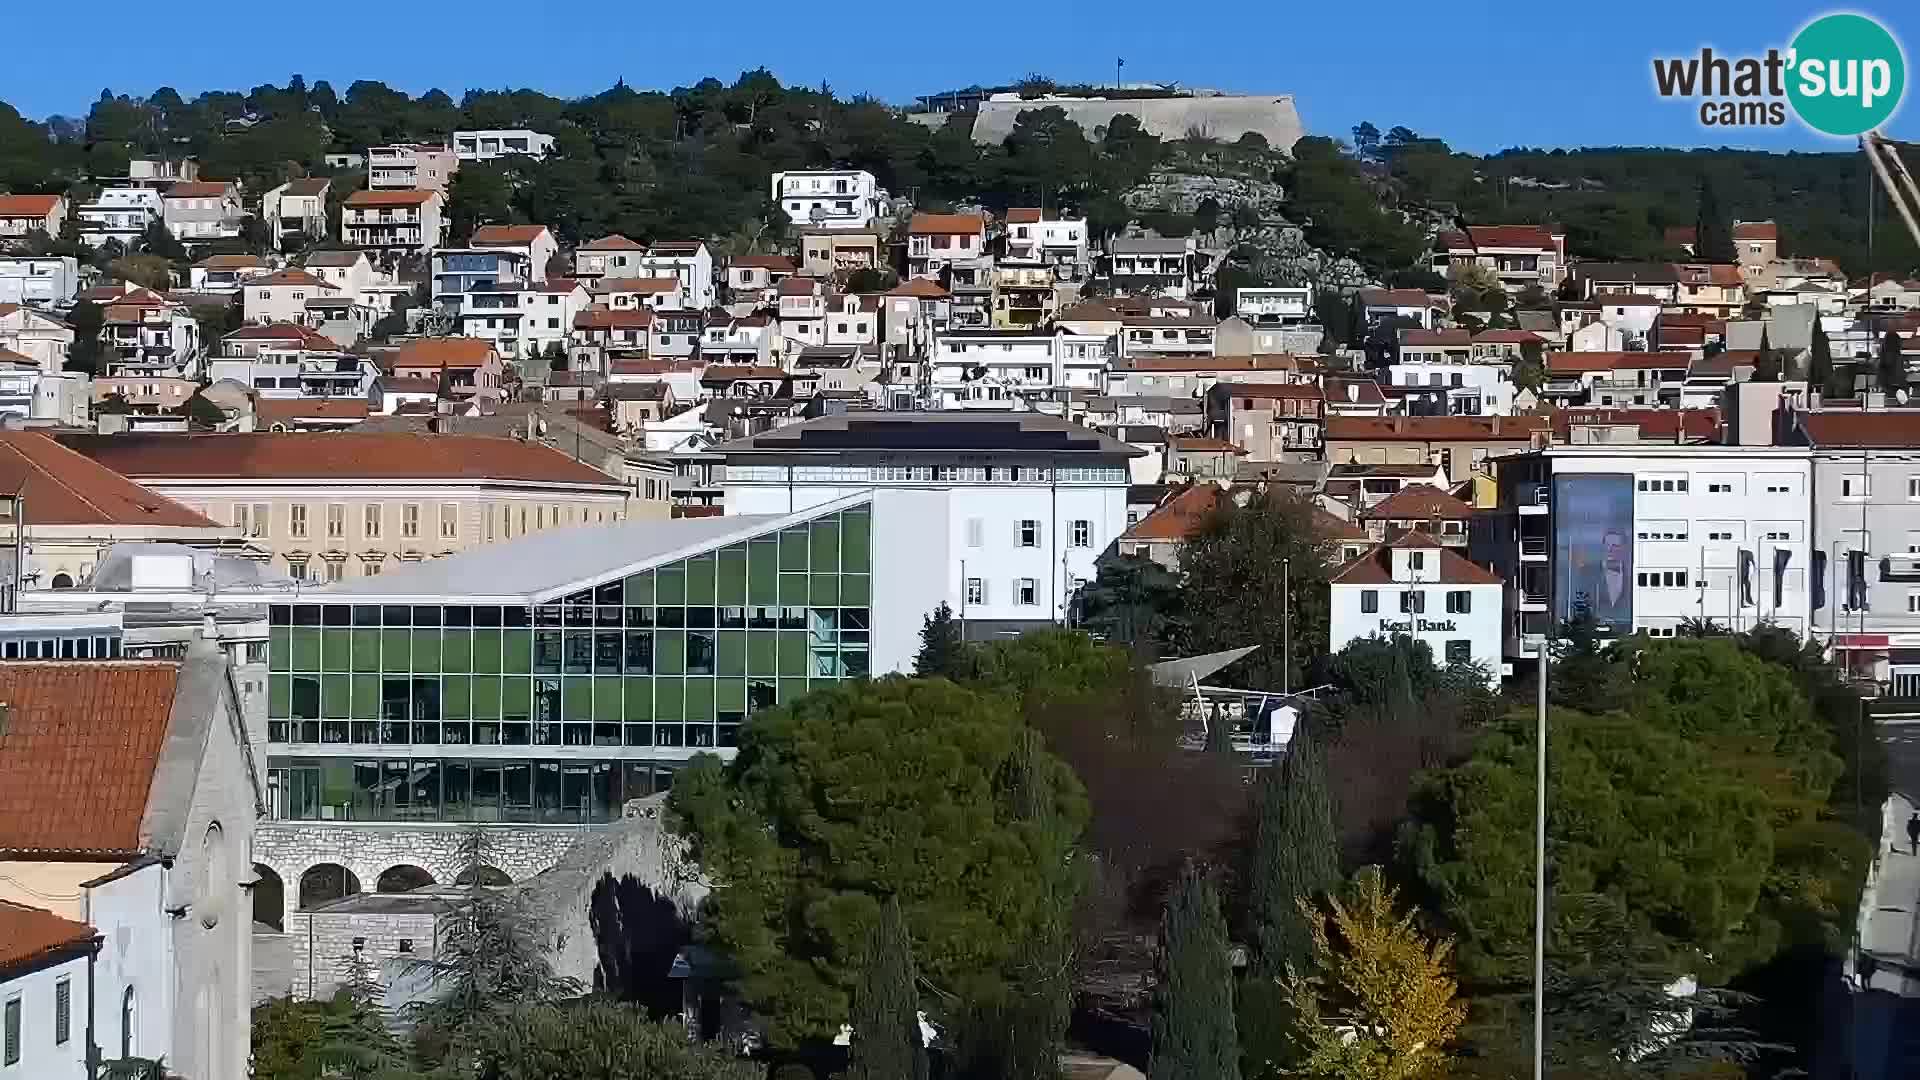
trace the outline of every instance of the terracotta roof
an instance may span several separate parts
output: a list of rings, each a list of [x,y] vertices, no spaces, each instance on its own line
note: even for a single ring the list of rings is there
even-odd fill
[[[91,926],[63,918],[44,910],[0,900],[0,981],[9,978],[14,972],[32,969],[42,962],[92,944],[99,937]]]
[[[1223,452],[1244,455],[1248,452],[1228,441],[1210,437],[1184,436],[1173,436],[1168,439],[1168,444],[1173,451],[1200,452]]]
[[[888,291],[887,295],[915,297],[929,299],[942,299],[950,297],[951,293],[936,282],[925,278],[910,278]]]
[[[377,385],[384,393],[437,394],[439,389],[439,380],[431,377],[410,377],[383,375],[378,380]]]
[[[1359,294],[1363,306],[1384,307],[1428,307],[1434,305],[1435,299],[1420,289],[1362,289]]]
[[[0,364],[5,364],[17,367],[27,367],[37,369],[39,365],[33,358],[6,348],[0,348]]]
[[[1464,329],[1431,330],[1415,328],[1402,328],[1399,332],[1399,342],[1403,347],[1408,345],[1427,346],[1453,346],[1462,347],[1471,346],[1473,339],[1471,333]]]
[[[680,287],[679,279],[671,277],[640,277],[638,278],[603,278],[591,285],[591,291],[597,294],[612,293],[646,293],[677,292]]]
[[[620,234],[612,234],[589,242],[580,246],[578,250],[587,251],[618,250],[645,250],[645,246]]]
[[[1651,352],[1591,351],[1569,352],[1553,351],[1547,354],[1546,367],[1549,374],[1577,374],[1621,370],[1649,370],[1686,367],[1686,356],[1669,353]]]
[[[549,231],[542,225],[484,225],[474,230],[470,240],[470,246],[527,246],[537,241],[541,235]]]
[[[1547,227],[1538,225],[1477,225],[1467,227],[1467,238],[1475,249],[1498,248],[1515,248],[1548,251],[1556,251],[1551,234]]]
[[[369,402],[364,399],[334,398],[262,398],[255,400],[254,411],[257,420],[268,424],[315,420],[325,421],[364,420],[370,413]]]
[[[1122,540],[1147,541],[1185,541],[1216,510],[1224,491],[1212,483],[1194,484],[1171,496],[1123,533]]]
[[[1668,226],[1663,233],[1663,241],[1666,246],[1677,248],[1694,245],[1697,241],[1697,226]]]
[[[1431,536],[1417,530],[1408,532],[1375,548],[1336,571],[1328,582],[1337,585],[1378,585],[1413,584],[1396,582],[1391,575],[1390,551],[1397,548],[1439,549],[1438,567],[1422,570],[1420,584],[1447,584],[1451,585],[1500,584],[1501,579],[1441,544]]]
[[[1425,521],[1438,519],[1465,520],[1473,515],[1473,507],[1436,487],[1422,483],[1410,484],[1359,515],[1362,520],[1402,520]]]
[[[607,485],[618,481],[547,447],[506,438],[351,431],[190,435],[75,435],[63,439],[81,452],[130,475],[157,478],[206,478],[255,477],[277,479],[440,479]]]
[[[798,268],[792,259],[783,255],[772,254],[764,255],[748,254],[731,257],[728,261],[729,267],[755,268],[773,271],[783,271],[792,272]]]
[[[205,269],[248,269],[266,266],[265,261],[258,256],[247,254],[221,254],[211,256],[194,264],[194,268]]]
[[[1732,238],[1737,241],[1778,240],[1778,231],[1776,223],[1768,221],[1735,223],[1732,228]]]
[[[785,279],[777,285],[777,293],[781,296],[813,296],[822,283],[814,278],[796,274]]]
[[[233,185],[227,182],[211,181],[181,181],[173,184],[166,188],[162,196],[167,199],[188,198],[218,198],[232,193]]]
[[[494,354],[493,344],[483,339],[450,337],[417,339],[403,345],[393,359],[394,368],[475,368],[484,366]]]
[[[1043,212],[1041,208],[1009,208],[1006,212],[1006,221],[1010,224],[1038,224],[1042,219]]]
[[[534,284],[535,291],[546,293],[568,293],[578,289],[585,288],[585,284],[577,278],[556,276]]]
[[[1325,397],[1330,405],[1367,405],[1384,404],[1385,399],[1378,383],[1370,378],[1329,378],[1323,380]]]
[[[223,337],[221,341],[275,341],[298,342],[302,347],[311,351],[334,352],[342,351],[337,342],[309,328],[291,323],[280,322],[243,327]]]
[[[1809,412],[1797,414],[1799,428],[1813,446],[1854,448],[1869,447],[1903,448],[1920,447],[1920,412],[1906,411],[1849,411],[1845,413]]]
[[[139,853],[144,845],[141,828],[153,779],[167,735],[180,667],[172,662],[93,660],[76,662],[0,661],[0,698],[8,708],[5,734],[0,736],[0,853],[88,853],[124,857]]]
[[[1476,344],[1499,344],[1503,343],[1522,344],[1533,342],[1544,343],[1544,338],[1529,331],[1518,329],[1488,329],[1472,335],[1472,341]]]
[[[1148,372],[1219,372],[1224,374],[1251,371],[1286,371],[1309,370],[1318,365],[1312,359],[1281,353],[1245,356],[1212,356],[1185,354],[1161,355],[1137,355],[1120,358],[1113,364],[1114,370]]]
[[[1484,417],[1456,416],[1328,416],[1323,433],[1326,440],[1379,441],[1494,441],[1501,440],[1528,441],[1535,433],[1547,430],[1549,425],[1546,417],[1523,415]]]
[[[25,493],[31,523],[54,526],[128,526],[212,529],[220,527],[214,521],[140,485],[36,431],[0,431],[0,490]]]
[[[421,206],[435,198],[439,193],[429,190],[361,190],[348,196],[343,205],[353,208],[412,206]]]
[[[1555,411],[1552,415],[1555,438],[1564,441],[1575,424],[1630,424],[1638,426],[1643,439],[1656,439],[1666,441],[1687,441],[1709,439],[1716,436],[1720,422],[1718,409],[1634,409],[1599,407],[1582,407]]]
[[[1223,381],[1215,383],[1212,392],[1228,397],[1246,399],[1302,399],[1323,400],[1326,396],[1322,386],[1312,383],[1270,382],[1239,382]]]
[[[291,180],[287,183],[285,194],[289,196],[302,197],[315,197],[323,195],[328,191],[331,183],[330,179],[322,177]]]
[[[52,212],[62,199],[60,195],[0,195],[0,218],[43,218]]]
[[[983,231],[985,227],[985,218],[977,214],[953,214],[915,213],[909,222],[909,233],[926,234],[970,234]]]
[[[331,290],[337,290],[338,286],[323,280],[301,269],[289,269],[247,279],[243,284],[247,287],[272,286],[289,286],[316,287]]]
[[[614,310],[606,308],[591,308],[577,313],[572,327],[579,330],[644,329],[650,326],[655,313],[649,309]]]
[[[701,377],[701,383],[723,382],[742,379],[785,379],[787,373],[780,367],[756,365],[708,365]]]
[[[1363,527],[1335,516],[1320,505],[1316,504],[1312,507],[1312,520],[1316,528],[1328,541],[1365,541],[1371,543],[1372,537]]]

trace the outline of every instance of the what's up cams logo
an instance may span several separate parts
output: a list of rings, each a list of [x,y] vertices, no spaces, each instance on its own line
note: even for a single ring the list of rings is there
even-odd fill
[[[1905,89],[1905,61],[1899,42],[1874,19],[1853,13],[1822,15],[1802,28],[1785,51],[1769,48],[1764,56],[1726,57],[1704,47],[1697,56],[1657,58],[1652,61],[1655,86],[1660,97],[1697,101],[1700,123],[1711,128],[1785,126],[1790,112],[1816,132],[1846,138],[1866,133],[1885,123],[1898,107]]]

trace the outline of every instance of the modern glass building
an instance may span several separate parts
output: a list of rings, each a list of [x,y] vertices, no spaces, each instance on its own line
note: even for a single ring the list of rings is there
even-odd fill
[[[612,819],[625,800],[655,793],[692,754],[735,746],[751,716],[823,683],[868,674],[873,586],[870,498],[858,495],[800,513],[585,526],[542,533],[314,590],[271,608],[268,753],[274,815],[282,819],[353,822],[481,822],[574,824]]]

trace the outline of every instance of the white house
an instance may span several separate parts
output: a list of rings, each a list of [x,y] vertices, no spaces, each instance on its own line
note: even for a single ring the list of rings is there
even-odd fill
[[[33,361],[42,372],[55,373],[63,370],[76,334],[67,324],[44,313],[14,304],[0,303],[0,348],[22,355]]]
[[[540,160],[553,151],[555,140],[554,136],[527,129],[489,129],[485,130],[458,130],[453,133],[453,147],[460,162],[489,161],[504,157],[527,157]]]
[[[426,250],[442,245],[445,237],[445,224],[442,218],[446,198],[440,190],[373,190],[357,192],[349,196],[343,205],[341,239],[343,243],[366,248],[376,248],[401,253]]]
[[[638,277],[671,277],[679,282],[679,307],[705,311],[716,302],[715,266],[711,252],[702,240],[684,241],[657,241],[638,260]]]
[[[0,195],[0,237],[22,237],[38,232],[50,238],[58,238],[67,216],[68,200],[63,195]]]
[[[325,236],[327,220],[326,203],[332,180],[322,177],[293,180],[269,190],[262,196],[261,213],[279,250],[310,243]]]
[[[444,193],[459,165],[459,159],[451,148],[441,145],[420,143],[371,147],[367,152],[368,188],[376,190],[430,190]]]
[[[307,301],[312,298],[338,294],[339,288],[302,269],[288,269],[247,279],[241,286],[244,318],[251,323],[305,322],[307,314]]]
[[[1476,663],[1484,667],[1490,682],[1497,685],[1502,672],[1502,580],[1426,534],[1417,531],[1402,534],[1336,570],[1329,583],[1330,607],[1329,649],[1336,652],[1359,638],[1407,636],[1429,645],[1436,664]]]
[[[0,900],[0,1014],[4,1025],[0,1032],[0,1077],[21,1078],[85,1075],[88,1070],[86,1001],[91,963],[100,946],[100,937],[91,926],[33,907]]]
[[[1009,259],[1044,262],[1052,269],[1057,280],[1078,282],[1085,276],[1090,265],[1087,226],[1085,219],[1051,216],[1042,208],[1008,208],[1006,215],[1005,254]]]
[[[348,250],[310,251],[303,260],[302,269],[339,290],[340,294],[351,298],[357,303],[382,307],[371,290],[379,281],[379,276],[365,252]]]
[[[1016,408],[1028,400],[1051,400],[1063,390],[1055,336],[1046,333],[950,330],[933,338],[928,363],[930,397],[935,408],[951,410],[979,409],[1001,411]]]
[[[559,246],[551,231],[545,225],[483,225],[475,230],[469,243],[469,248],[513,252],[524,256],[531,280],[536,282],[546,280],[548,263],[558,254]]]
[[[647,252],[645,246],[622,235],[613,234],[581,245],[574,251],[574,276],[591,281],[604,277],[627,278],[638,276],[638,261]]]
[[[22,304],[45,307],[64,305],[73,300],[79,289],[78,261],[72,256],[0,256],[0,304]]]
[[[774,173],[771,178],[770,197],[781,205],[793,226],[824,229],[861,229],[884,214],[887,194],[872,173],[859,170],[810,170]]]
[[[1385,317],[1394,317],[1401,320],[1401,325],[1430,329],[1437,327],[1439,314],[1444,302],[1418,289],[1361,289],[1359,295],[1365,322],[1370,327]]]
[[[965,269],[977,271],[991,266],[991,257],[986,251],[986,219],[980,214],[953,214],[915,213],[909,223],[907,244],[908,276],[939,280],[944,272]]]
[[[236,294],[248,279],[267,274],[271,269],[263,258],[249,254],[219,254],[202,259],[191,266],[188,272],[189,289],[195,293]]]
[[[162,194],[163,220],[175,237],[184,243],[237,238],[242,234],[243,212],[237,186],[231,182],[196,181],[172,184]]]
[[[136,187],[109,187],[101,190],[92,202],[81,205],[74,213],[79,220],[82,240],[92,246],[99,246],[109,240],[118,240],[124,247],[137,244],[149,226],[162,220],[163,206],[160,193],[152,189]]]
[[[1408,415],[1432,415],[1500,416],[1511,415],[1515,412],[1516,387],[1511,380],[1511,366],[1504,363],[1473,363],[1460,361],[1398,363],[1388,366],[1390,386],[1394,387]]]

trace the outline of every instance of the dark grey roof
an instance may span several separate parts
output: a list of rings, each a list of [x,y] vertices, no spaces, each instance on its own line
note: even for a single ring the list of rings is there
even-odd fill
[[[1114,430],[1114,435],[1122,441],[1135,444],[1144,443],[1166,443],[1168,436],[1164,428],[1154,425],[1121,425]]]
[[[1025,451],[1053,454],[1068,453],[1121,457],[1144,456],[1145,452],[1103,433],[1040,413],[876,412],[834,414],[717,445],[712,452],[725,455],[764,453],[831,453],[845,451],[943,451],[966,452]]]

